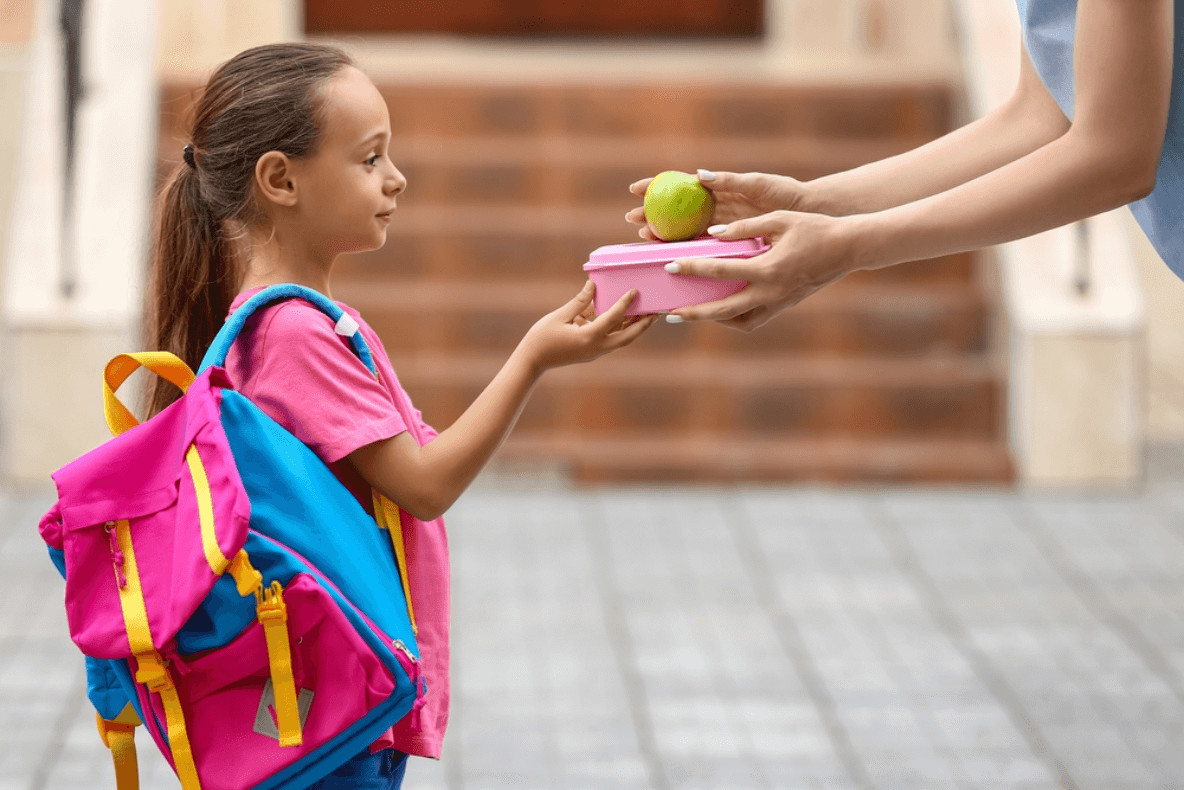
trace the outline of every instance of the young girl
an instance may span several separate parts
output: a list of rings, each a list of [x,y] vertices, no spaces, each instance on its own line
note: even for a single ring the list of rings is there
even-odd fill
[[[299,283],[329,296],[333,266],[339,255],[381,247],[406,180],[386,154],[391,137],[388,108],[370,80],[338,49],[312,43],[262,46],[233,57],[213,74],[196,105],[191,141],[164,191],[152,259],[148,347],[172,351],[195,368],[225,317],[259,289],[277,283]],[[399,787],[408,754],[438,757],[448,717],[449,571],[443,513],[470,484],[509,432],[536,381],[546,369],[595,358],[633,342],[653,321],[624,318],[632,293],[597,318],[591,313],[592,288],[590,283],[569,303],[539,320],[527,333],[496,377],[457,422],[439,435],[425,423],[398,382],[378,337],[352,308],[341,306],[360,324],[381,376],[372,376],[324,314],[300,299],[279,303],[252,315],[225,364],[235,387],[319,455],[367,509],[373,487],[415,517],[404,525],[411,596],[414,600],[422,667],[429,692],[423,707],[399,723],[386,737],[313,787]],[[166,385],[152,390],[150,412],[160,411],[177,393]]]

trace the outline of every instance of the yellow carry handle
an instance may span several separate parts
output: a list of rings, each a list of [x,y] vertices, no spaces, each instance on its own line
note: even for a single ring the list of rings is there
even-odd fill
[[[113,434],[118,435],[140,423],[115,396],[115,392],[135,370],[142,366],[146,368],[179,387],[182,391],[186,391],[195,378],[195,373],[179,358],[167,351],[123,353],[113,358],[106,367],[104,373],[104,410],[107,423]]]
[[[115,773],[117,790],[138,790],[138,764],[134,739],[134,730],[141,722],[129,703],[116,718],[111,720],[104,719],[101,715],[96,714],[97,724],[100,736],[104,744],[111,752]]]

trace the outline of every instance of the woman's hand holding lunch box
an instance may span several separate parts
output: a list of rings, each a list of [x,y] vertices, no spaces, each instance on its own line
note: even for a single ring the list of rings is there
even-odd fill
[[[851,252],[852,245],[844,241],[847,219],[809,212],[806,185],[790,177],[759,173],[741,174],[698,170],[699,182],[710,189],[715,200],[709,236],[687,242],[660,242],[604,247],[594,252],[585,268],[598,286],[597,306],[629,285],[640,291],[632,312],[667,312],[667,322],[713,320],[743,331],[755,330],[779,312],[858,268]],[[623,266],[630,256],[662,261],[662,271],[655,275],[650,267],[633,261],[633,271],[605,272],[604,258]],[[656,238],[641,206],[628,212],[626,220],[642,226],[638,234],[647,240]],[[654,179],[645,179],[630,185],[630,192],[643,197]]]

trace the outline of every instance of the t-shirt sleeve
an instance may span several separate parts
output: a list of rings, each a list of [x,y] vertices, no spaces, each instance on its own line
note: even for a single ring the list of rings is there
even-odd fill
[[[388,391],[354,353],[348,339],[336,334],[331,320],[318,310],[301,302],[291,301],[272,308],[260,328],[259,351],[255,357],[259,366],[244,394],[265,412],[311,448],[327,463],[334,463],[360,447],[396,435],[408,429]]]

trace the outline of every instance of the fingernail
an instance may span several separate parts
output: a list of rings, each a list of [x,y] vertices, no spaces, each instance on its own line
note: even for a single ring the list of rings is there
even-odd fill
[[[718,224],[716,225],[710,226],[707,230],[708,233],[712,235],[720,235],[726,232],[728,228],[728,224]]]
[[[675,314],[667,314],[665,317],[666,322],[672,324],[677,324],[685,322],[682,317]]]
[[[681,267],[679,263],[672,262],[665,265],[665,269],[668,273],[677,274],[681,271]]]
[[[715,173],[709,170],[703,169],[698,169],[697,174],[700,181],[712,181],[716,179]]]

